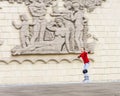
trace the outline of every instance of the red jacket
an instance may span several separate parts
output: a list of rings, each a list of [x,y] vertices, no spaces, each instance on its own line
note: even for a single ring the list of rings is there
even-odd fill
[[[81,56],[82,60],[83,58],[84,64],[89,63],[89,58],[88,60],[87,52],[83,51],[85,52],[81,53],[78,57],[80,58]]]

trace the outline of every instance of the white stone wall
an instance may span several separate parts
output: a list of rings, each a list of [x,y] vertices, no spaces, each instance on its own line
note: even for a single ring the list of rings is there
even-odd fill
[[[99,39],[98,45],[96,49],[96,52],[93,58],[95,59],[95,61],[94,65],[91,65],[92,69],[90,70],[93,71],[97,74],[93,75],[91,76],[93,76],[95,80],[107,80],[111,81],[113,80],[115,81],[120,80],[120,13],[119,9],[120,9],[119,3],[120,5],[120,0],[107,0],[106,3],[104,3],[102,7],[97,8],[92,14],[87,14],[87,15],[89,19],[89,32],[90,32],[96,35]]]
[[[83,78],[82,70],[83,66],[83,63],[74,59],[77,59],[77,55],[57,55],[53,56],[49,55],[43,56],[42,55],[36,56],[19,56],[15,57],[11,56],[11,50],[15,45],[19,45],[20,44],[19,37],[19,31],[18,31],[13,27],[11,22],[14,20],[19,22],[20,24],[19,15],[25,13],[26,13],[29,18],[30,19],[31,19],[30,15],[29,15],[27,7],[23,4],[10,4],[7,2],[0,2],[0,7],[2,7],[2,9],[0,9],[0,40],[2,40],[3,44],[0,48],[0,85],[11,84],[43,84],[60,83],[81,82],[82,82]],[[108,0],[104,3],[103,3],[101,7],[96,8],[94,12],[90,13],[86,13],[86,15],[89,21],[89,33],[91,33],[95,35],[99,40],[97,43],[96,49],[95,50],[95,54],[88,56],[94,60],[94,62],[91,61],[91,65],[89,71],[91,82],[115,81],[120,81],[120,28],[120,13],[119,9],[120,9],[119,3],[120,5],[120,0]],[[23,58],[34,58],[34,62],[28,60],[22,61],[21,59]],[[46,60],[42,61],[40,60],[36,61],[35,58],[43,58]],[[69,58],[69,60],[70,61],[61,59],[62,57]],[[51,58],[55,58],[59,61],[51,60],[49,59]],[[15,61],[14,58],[18,58]],[[16,61],[20,59],[20,62]]]

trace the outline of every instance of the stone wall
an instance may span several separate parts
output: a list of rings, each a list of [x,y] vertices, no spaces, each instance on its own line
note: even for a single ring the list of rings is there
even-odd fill
[[[11,4],[7,3],[9,2],[3,1],[5,2],[0,2],[0,7],[3,9],[0,9],[0,40],[4,42],[3,43],[0,47],[0,85],[11,84],[43,84],[60,83],[81,82],[82,82],[83,78],[82,70],[83,66],[83,64],[80,59],[79,61],[77,58],[78,54],[64,55],[34,55],[16,56],[12,56],[11,54],[11,50],[15,45],[19,45],[20,44],[19,35],[19,31],[17,30],[13,27],[11,22],[14,20],[18,22],[19,23],[20,22],[19,17],[20,14],[26,13],[30,20],[31,18],[27,8],[24,4],[16,4],[18,3]],[[115,81],[120,81],[120,54],[119,56],[120,50],[120,13],[119,9],[120,9],[119,3],[120,5],[120,0],[107,0],[107,1],[103,3],[101,7],[97,7],[92,13],[87,13],[85,14],[88,19],[89,29],[89,33],[91,33],[95,35],[99,40],[95,49],[95,53],[94,54],[90,54],[89,57],[91,60],[91,65],[89,71],[91,82]],[[89,42],[93,42],[90,39]]]

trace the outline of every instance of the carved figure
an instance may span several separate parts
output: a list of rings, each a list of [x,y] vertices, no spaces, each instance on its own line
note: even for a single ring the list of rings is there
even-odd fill
[[[35,44],[33,43],[38,42],[44,41],[44,37],[46,26],[46,22],[47,24],[46,20],[43,19],[43,20],[40,18],[34,18],[33,27],[33,35],[31,39],[31,44]]]
[[[75,14],[71,15],[72,22],[73,20],[75,23],[75,43],[77,44],[78,50],[82,49],[80,48],[83,47],[83,39],[82,41],[83,33],[83,20],[84,14],[82,9],[80,9],[80,4],[76,2],[74,4],[73,2],[73,7],[75,12],[73,13]]]
[[[65,15],[63,15],[63,17],[65,20],[66,27],[68,28],[70,32],[69,37],[69,43],[71,53],[73,50],[74,52],[75,40],[75,28],[74,24],[71,19],[72,19],[71,16],[73,13],[72,9],[71,11],[72,7],[72,3],[73,2],[67,1],[64,6],[65,6],[66,10],[65,11]]]
[[[31,14],[33,17],[33,26],[34,24],[33,28],[34,26],[33,30],[34,32],[31,40],[31,44],[33,44],[37,41],[43,41],[44,37],[44,33],[46,28],[46,22],[45,17],[46,13],[46,9],[45,5],[42,0],[38,0],[37,2],[37,0],[33,0],[31,4],[29,5],[29,9]]]
[[[30,43],[30,37],[29,26],[28,19],[26,15],[20,15],[20,20],[21,18],[22,23],[23,24],[19,25],[14,22],[12,23],[15,28],[19,30],[20,30],[20,34],[21,46],[23,48],[27,47]]]

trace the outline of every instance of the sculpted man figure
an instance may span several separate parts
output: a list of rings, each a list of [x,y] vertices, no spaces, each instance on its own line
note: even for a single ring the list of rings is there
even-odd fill
[[[82,49],[80,48],[83,47],[83,39],[82,41],[83,33],[83,27],[84,29],[83,25],[83,21],[84,13],[82,7],[83,6],[79,6],[81,5],[77,2],[74,2],[73,5],[74,10],[74,14],[71,15],[72,22],[73,20],[75,23],[75,43],[77,44],[78,50]],[[80,8],[81,8],[81,9],[80,10]]]
[[[74,24],[71,19],[71,15],[73,14],[72,7],[72,2],[70,1],[66,1],[65,5],[63,6],[67,9],[65,11],[65,15],[63,15],[63,17],[65,20],[66,27],[68,28],[70,32],[68,33],[70,33],[69,36],[69,40],[70,52],[73,52],[74,51],[75,43],[75,29]]]
[[[36,42],[40,42],[44,40],[44,34],[46,27],[46,21],[45,17],[47,9],[46,11],[46,7],[42,0],[31,0],[32,2],[29,6],[29,8],[30,12],[33,17],[33,35],[31,40],[31,44],[34,44]]]

